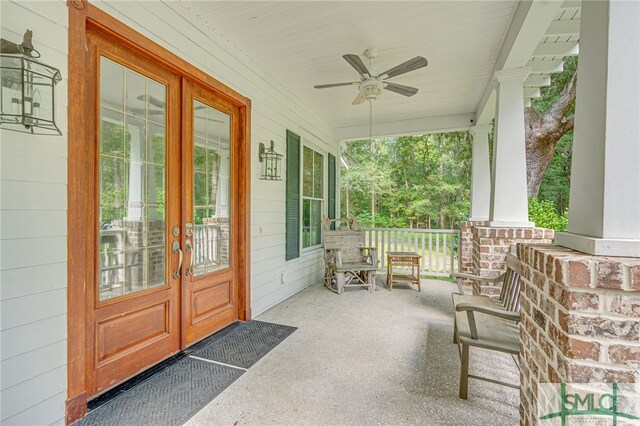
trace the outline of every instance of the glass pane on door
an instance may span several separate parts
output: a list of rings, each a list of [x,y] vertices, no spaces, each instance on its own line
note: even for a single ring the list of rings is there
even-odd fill
[[[193,168],[193,206],[194,228],[193,240],[194,250],[193,255],[194,275],[200,275],[228,267],[230,262],[230,152],[231,120],[230,116],[198,101],[194,101]]]
[[[106,300],[165,284],[166,270],[165,228],[166,154],[166,86],[106,58],[102,57],[100,61],[100,158],[99,181],[100,192],[99,207],[99,300]]]

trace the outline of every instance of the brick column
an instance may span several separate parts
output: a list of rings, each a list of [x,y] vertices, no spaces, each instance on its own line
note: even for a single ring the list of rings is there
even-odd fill
[[[589,255],[559,246],[524,244],[518,246],[518,257],[524,262],[520,364],[521,368],[521,425],[537,424],[537,390],[540,383],[582,383],[585,390],[600,392],[595,383],[617,383],[629,395],[636,396],[630,401],[637,416],[640,410],[640,258],[618,258]]]
[[[484,221],[473,221],[469,220],[460,222],[460,231],[461,231],[459,244],[460,254],[460,273],[474,274],[473,247],[473,228],[476,226],[484,226]],[[473,282],[472,280],[468,280],[462,280],[462,284],[471,288]]]
[[[488,227],[476,226],[472,228],[473,240],[473,274],[485,277],[496,277],[505,271],[505,257],[514,243],[551,243],[554,236],[554,231],[542,228],[500,227]],[[492,297],[498,297],[501,288],[499,284],[473,282],[474,294],[480,294]]]

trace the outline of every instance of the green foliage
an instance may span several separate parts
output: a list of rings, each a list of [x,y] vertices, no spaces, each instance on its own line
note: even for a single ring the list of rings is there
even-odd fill
[[[573,136],[573,131],[569,131],[557,142],[554,156],[541,184],[538,195],[538,199],[550,201],[555,207],[556,213],[565,215],[568,208]],[[566,57],[564,63],[564,72],[551,74],[551,86],[541,88],[541,97],[537,99],[532,99],[532,107],[541,114],[546,113],[558,99],[564,88],[577,70],[578,64],[578,57]],[[566,113],[569,117],[574,114],[574,106]]]
[[[535,223],[537,227],[541,227],[563,232],[567,230],[568,214],[566,210],[562,214],[558,213],[554,204],[552,201],[536,198],[529,198],[528,206],[529,208],[529,220]]]
[[[453,228],[468,217],[470,206],[471,152],[471,140],[468,132],[455,132],[445,134],[408,136],[367,141],[357,141],[347,144],[342,154],[350,165],[348,169],[342,169],[341,187],[341,217],[357,217],[362,226],[392,227]],[[540,226],[562,231],[566,229],[569,192],[573,132],[569,132],[557,142],[555,154],[540,187],[538,198],[529,200],[530,219]],[[551,86],[541,88],[541,98],[532,100],[532,108],[544,115],[554,104],[577,69],[578,63],[577,57],[567,57],[565,61],[564,72],[551,75]],[[490,133],[490,161],[493,161],[493,127]],[[573,107],[566,114],[573,115]]]
[[[541,97],[536,99],[532,99],[532,108],[542,115],[548,112],[558,99],[564,88],[571,79],[576,71],[578,66],[578,57],[565,57],[563,72],[551,74],[551,85],[546,87],[541,87]],[[571,116],[575,112],[573,107],[567,112],[566,116]]]
[[[365,226],[390,227],[450,228],[468,217],[469,207],[471,164],[471,144],[468,132],[455,132],[446,134],[409,136],[368,141],[358,141],[348,144],[343,154],[351,167],[342,170],[342,216],[358,217],[358,222]]]

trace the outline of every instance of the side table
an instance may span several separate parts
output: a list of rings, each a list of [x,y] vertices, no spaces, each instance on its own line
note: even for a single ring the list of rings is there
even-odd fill
[[[421,291],[420,284],[420,262],[421,256],[414,252],[387,252],[387,283],[390,290],[393,290],[393,282],[407,282],[418,286],[418,291]],[[410,274],[409,271],[394,272],[394,267],[406,267],[410,268]]]

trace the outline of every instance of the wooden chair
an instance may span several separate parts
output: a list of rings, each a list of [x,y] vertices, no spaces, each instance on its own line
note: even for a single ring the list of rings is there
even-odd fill
[[[375,277],[378,261],[375,247],[365,247],[365,232],[360,230],[355,219],[333,219],[323,218],[323,244],[325,252],[325,286],[340,295],[346,287],[366,287],[372,292],[375,288]],[[339,226],[342,221],[347,225],[344,229]],[[331,229],[332,223],[336,224],[335,229]]]
[[[468,384],[468,379],[473,378],[512,387],[519,388],[517,385],[479,376],[468,374],[469,362],[469,346],[477,347],[511,354],[514,361],[520,350],[519,335],[520,311],[520,297],[522,265],[515,256],[508,254],[506,258],[507,271],[495,279],[465,274],[453,274],[452,277],[469,279],[488,282],[502,282],[502,288],[498,299],[492,299],[486,296],[472,295],[466,295],[459,281],[458,283],[460,294],[456,293],[452,295],[455,312],[454,323],[454,341],[458,346],[461,363],[459,397],[467,400]]]

